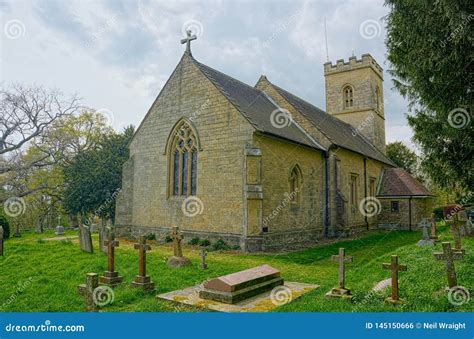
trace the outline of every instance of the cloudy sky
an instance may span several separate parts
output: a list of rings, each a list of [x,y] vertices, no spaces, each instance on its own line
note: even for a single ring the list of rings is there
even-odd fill
[[[323,65],[326,61],[324,20],[326,19],[329,60],[347,59],[354,53],[358,58],[365,53],[371,53],[386,72],[390,66],[386,60],[384,17],[388,12],[382,0],[342,1],[333,0],[295,1],[196,1],[68,0],[29,1],[19,0],[0,0],[1,39],[0,52],[0,81],[3,86],[12,83],[34,84],[57,88],[68,94],[77,93],[86,105],[100,110],[108,115],[114,128],[120,129],[129,124],[138,125],[181,57],[185,47],[179,43],[186,29],[192,29],[199,37],[192,45],[193,55],[197,60],[249,84],[254,85],[261,74],[266,74],[269,80],[320,107],[325,109]],[[403,140],[409,145],[412,133],[406,123],[407,103],[394,89],[390,77],[385,71],[384,88],[387,141]]]

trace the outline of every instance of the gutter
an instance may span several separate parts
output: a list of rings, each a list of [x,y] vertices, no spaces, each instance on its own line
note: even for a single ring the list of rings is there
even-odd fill
[[[411,201],[412,203],[412,197],[410,197],[409,200],[409,231],[412,231],[412,206]]]
[[[329,186],[329,151],[325,151],[324,154],[324,159],[325,165],[324,169],[325,173],[325,212],[324,229],[324,233],[325,239],[329,237],[330,216],[329,199],[330,195]]]
[[[367,199],[367,157],[364,157],[364,194],[364,198]],[[365,212],[364,221],[365,219],[366,229],[369,230],[369,226],[368,217],[366,213]]]

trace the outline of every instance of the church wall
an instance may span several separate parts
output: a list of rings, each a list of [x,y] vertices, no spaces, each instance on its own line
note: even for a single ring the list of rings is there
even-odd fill
[[[410,230],[410,208],[409,210],[410,199],[406,197],[393,197],[391,198],[380,198],[382,208],[378,218],[379,223],[378,227],[384,229],[389,229]],[[423,218],[430,218],[433,207],[433,198],[411,198],[411,230],[417,230],[419,224]],[[391,203],[397,201],[399,206],[399,211],[397,212],[392,211],[391,207]]]
[[[268,250],[277,249],[281,251],[295,247],[299,247],[305,243],[314,242],[323,236],[324,224],[323,220],[324,210],[324,164],[323,153],[309,148],[262,135],[256,135],[254,141],[254,147],[261,149],[262,159],[262,187],[263,191],[262,214],[262,227],[268,228],[266,232],[259,231],[263,242],[262,250]],[[294,165],[298,165],[301,171],[301,188],[298,192],[298,204],[293,204],[289,201],[289,197],[292,193],[290,187],[290,172]]]
[[[243,232],[244,209],[242,196],[243,188],[244,150],[246,145],[250,144],[253,128],[242,116],[185,55],[152,107],[130,145],[130,153],[134,160],[133,195],[124,198],[133,200],[133,216],[132,225],[123,224],[118,226],[133,226],[130,230],[135,233],[142,232],[154,232],[160,238],[169,232],[169,227],[177,224],[186,236],[197,236],[201,232],[211,238],[223,238],[233,243],[238,242]],[[197,131],[201,148],[198,154],[197,187],[197,196],[203,204],[198,203],[198,208],[202,208],[202,213],[190,218],[184,214],[182,208],[184,197],[167,197],[168,160],[165,150],[169,135],[176,122],[183,117],[188,119]],[[120,212],[120,205],[116,210]]]

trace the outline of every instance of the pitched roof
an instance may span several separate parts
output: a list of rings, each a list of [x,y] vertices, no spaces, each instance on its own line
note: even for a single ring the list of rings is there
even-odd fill
[[[395,167],[395,164],[373,145],[372,143],[359,133],[350,125],[333,116],[313,105],[285,90],[273,84],[274,89],[297,110],[304,116],[330,140],[333,144],[358,153]]]
[[[379,197],[388,196],[433,196],[433,194],[426,189],[423,185],[412,176],[408,172],[401,168],[386,168],[383,172],[377,196]]]
[[[250,123],[255,129],[263,133],[271,135],[288,140],[320,150],[326,149],[322,146],[301,127],[294,121],[282,128],[278,128],[278,124],[272,124],[272,113],[280,109],[265,93],[259,90],[210,67],[199,62],[191,56],[190,57],[194,63],[201,71]]]

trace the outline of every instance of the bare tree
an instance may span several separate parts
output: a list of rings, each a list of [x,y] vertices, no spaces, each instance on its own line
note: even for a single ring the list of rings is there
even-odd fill
[[[39,167],[51,164],[52,152],[40,152],[26,161],[17,161],[21,152],[23,147],[36,138],[40,138],[44,136],[57,120],[63,117],[71,115],[80,110],[79,99],[75,96],[68,99],[64,99],[61,92],[54,90],[46,90],[45,88],[36,86],[26,87],[19,85],[14,85],[6,89],[0,89],[0,156],[2,159],[0,162],[0,174],[2,174],[17,170],[24,170],[33,167]]]

